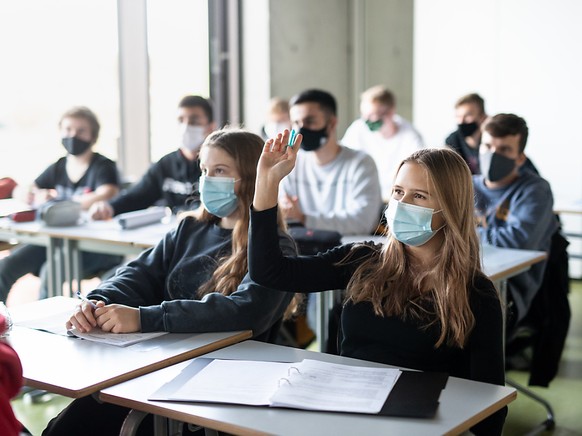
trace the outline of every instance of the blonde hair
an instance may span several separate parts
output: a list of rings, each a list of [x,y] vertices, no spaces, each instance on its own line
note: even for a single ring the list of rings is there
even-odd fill
[[[440,335],[435,346],[439,348],[443,343],[463,348],[476,321],[469,304],[469,289],[477,276],[481,274],[479,247],[474,218],[474,197],[470,170],[465,162],[456,152],[446,149],[423,149],[412,154],[401,163],[398,170],[406,163],[418,164],[426,171],[429,190],[439,204],[446,225],[440,230],[443,234],[443,246],[432,264],[414,268],[403,245],[387,231],[387,242],[382,249],[378,249],[362,264],[357,268],[347,287],[347,300],[356,303],[367,301],[371,303],[376,314],[380,316],[395,316],[420,320],[426,328],[437,323],[440,327]],[[422,289],[425,283],[432,283],[429,290]]]
[[[248,270],[247,256],[248,238],[248,231],[250,216],[250,207],[254,195],[257,164],[263,148],[263,140],[255,134],[238,128],[226,127],[210,134],[201,147],[218,148],[224,151],[233,158],[240,177],[237,208],[240,218],[235,224],[232,234],[232,249],[230,254],[218,260],[218,265],[211,278],[198,289],[197,296],[201,299],[204,295],[214,292],[229,295],[235,292]],[[202,203],[199,208],[193,211],[180,214],[181,218],[191,216],[200,221],[218,223],[221,219],[209,213]],[[285,230],[286,226],[281,216],[277,216],[280,229]]]
[[[361,95],[361,100],[380,104],[389,108],[392,109],[396,106],[396,99],[393,93],[382,85],[376,85],[364,91]]]

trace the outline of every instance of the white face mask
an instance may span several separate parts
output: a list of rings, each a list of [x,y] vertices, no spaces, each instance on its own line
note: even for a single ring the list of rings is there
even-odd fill
[[[276,137],[278,133],[282,133],[285,129],[289,129],[290,127],[288,123],[267,122],[264,127],[264,129],[265,133],[268,138],[274,138]]]
[[[205,128],[201,126],[194,126],[185,124],[181,124],[179,128],[180,147],[188,150],[191,152],[197,152],[204,141],[205,137]]]

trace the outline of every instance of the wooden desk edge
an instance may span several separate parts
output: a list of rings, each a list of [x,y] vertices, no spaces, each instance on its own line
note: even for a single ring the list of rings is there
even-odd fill
[[[120,383],[181,362],[237,343],[252,338],[252,331],[248,330],[244,330],[236,334],[209,344],[190,350],[181,353],[163,360],[109,379],[81,389],[70,389],[26,378],[24,378],[25,385],[38,389],[46,390],[53,393],[73,398],[81,398],[99,391],[106,388]]]

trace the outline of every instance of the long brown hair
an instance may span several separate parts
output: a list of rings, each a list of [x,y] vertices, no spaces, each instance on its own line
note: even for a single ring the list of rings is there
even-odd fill
[[[387,243],[357,268],[348,285],[347,298],[355,303],[366,301],[371,303],[377,315],[419,319],[427,327],[436,323],[440,325],[440,336],[435,347],[445,344],[464,347],[475,322],[469,303],[469,290],[477,275],[481,274],[479,247],[474,218],[474,198],[470,169],[456,152],[446,149],[423,149],[412,154],[401,163],[398,170],[406,163],[419,164],[427,173],[429,189],[439,204],[446,224],[440,231],[444,232],[443,244],[432,265],[423,265],[421,270],[412,266],[403,244],[386,231]],[[431,283],[430,290],[423,291],[422,283]]]
[[[254,195],[257,164],[263,148],[263,140],[255,134],[233,127],[227,127],[209,134],[201,147],[218,148],[224,151],[234,159],[240,178],[237,209],[240,217],[233,228],[232,239],[232,249],[230,254],[218,260],[218,266],[209,280],[198,289],[197,295],[201,299],[204,295],[214,292],[229,295],[235,292],[248,270],[247,256],[248,238],[248,231],[250,216],[250,207]],[[221,220],[207,211],[202,204],[199,208],[194,211],[185,213],[180,216],[192,216],[200,221],[217,223]],[[280,215],[278,221],[280,229],[285,229],[285,223]]]

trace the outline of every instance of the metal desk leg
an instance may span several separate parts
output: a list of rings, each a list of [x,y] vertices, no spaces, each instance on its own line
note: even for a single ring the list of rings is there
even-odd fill
[[[319,292],[315,294],[316,298],[316,333],[318,344],[318,351],[323,352],[325,351],[327,342],[329,340],[328,335],[328,330],[330,311],[338,299],[338,295],[341,295],[341,291],[333,290],[328,290],[330,291]]]
[[[69,284],[70,296],[74,296],[75,292],[81,289],[81,275],[80,273],[82,260],[80,252],[78,248],[77,242],[66,238],[63,243],[65,270],[65,279]]]
[[[136,433],[139,426],[148,413],[132,409],[128,414],[125,419],[122,425],[120,432],[120,436],[134,436]],[[157,433],[156,424],[154,420],[154,434],[159,435],[165,434],[165,427],[163,433]]]
[[[62,295],[62,268],[63,260],[62,251],[60,245],[60,240],[53,238],[49,238],[47,246],[47,285],[48,297],[54,297],[52,296]]]
[[[316,302],[316,333],[318,345],[318,351],[322,353],[325,349],[325,345],[327,340],[327,330],[326,326],[328,325],[327,321],[329,309],[327,306],[328,301],[325,294],[327,291],[325,292],[319,292],[315,294]]]

